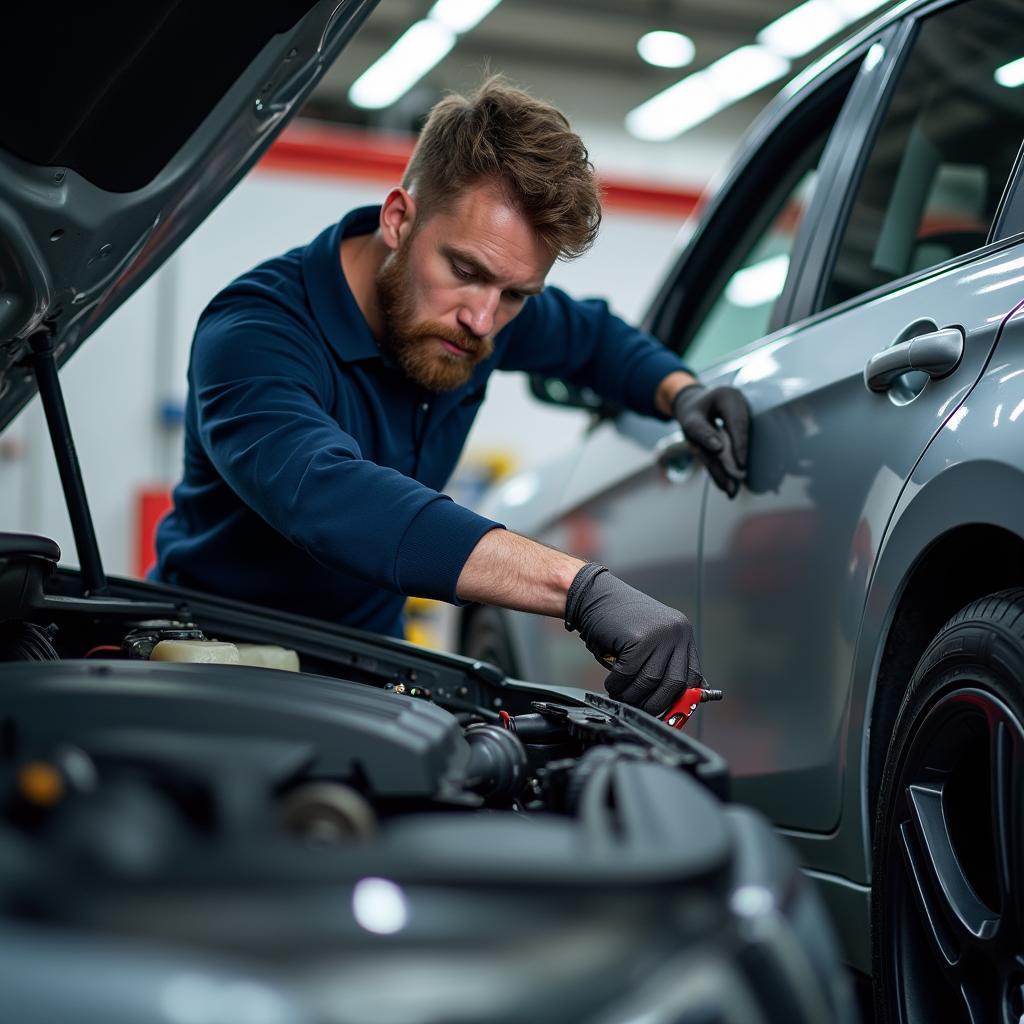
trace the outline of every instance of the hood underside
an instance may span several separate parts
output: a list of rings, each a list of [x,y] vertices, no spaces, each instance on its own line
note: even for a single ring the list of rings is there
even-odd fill
[[[255,0],[244,5],[216,0],[166,0],[129,8],[88,5],[22,5],[7,14],[0,49],[0,92],[7,100],[0,124],[0,430],[15,416],[36,391],[28,360],[28,336],[43,329],[52,333],[59,365],[167,259],[261,156],[378,0]]]

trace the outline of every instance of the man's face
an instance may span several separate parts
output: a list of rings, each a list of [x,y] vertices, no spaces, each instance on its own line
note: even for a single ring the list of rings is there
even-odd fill
[[[377,275],[378,303],[385,330],[380,345],[393,356],[408,376],[426,388],[437,392],[455,389],[468,381],[475,366],[493,352],[493,336],[519,313],[527,297],[540,291],[553,260],[521,214],[509,205],[495,187],[483,184],[466,191],[447,211],[439,211],[414,226],[413,232],[386,258]]]

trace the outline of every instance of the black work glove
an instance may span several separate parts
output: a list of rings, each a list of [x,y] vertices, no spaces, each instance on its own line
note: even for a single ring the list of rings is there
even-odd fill
[[[740,481],[746,476],[750,423],[750,411],[746,400],[740,390],[730,387],[719,387],[710,389],[698,383],[681,388],[672,403],[672,412],[699,459],[704,463],[716,485],[731,498],[737,493]]]
[[[688,686],[704,686],[691,623],[681,612],[666,606],[621,581],[600,564],[588,563],[576,575],[567,594],[565,625],[568,630],[578,630],[589,651],[611,671],[605,681],[606,690],[614,699],[639,707],[655,716],[661,716]]]

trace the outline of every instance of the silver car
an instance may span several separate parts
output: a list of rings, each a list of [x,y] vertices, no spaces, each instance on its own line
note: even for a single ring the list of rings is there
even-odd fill
[[[792,83],[757,122],[650,310],[646,325],[710,384],[741,386],[754,409],[750,479],[733,502],[716,489],[673,427],[612,409],[598,409],[586,440],[567,458],[505,484],[487,511],[511,527],[601,563],[696,621],[706,678],[727,697],[699,714],[699,737],[731,762],[735,798],[761,808],[799,848],[806,871],[821,883],[853,966],[874,978],[876,1008],[890,1021],[1017,1021],[1024,1012],[1024,694],[1024,162],[1024,5],[1015,0],[903,3]],[[461,622],[462,650],[523,678],[600,688],[604,672],[558,621],[470,607]],[[551,401],[585,404],[573,381],[536,381],[535,392]]]

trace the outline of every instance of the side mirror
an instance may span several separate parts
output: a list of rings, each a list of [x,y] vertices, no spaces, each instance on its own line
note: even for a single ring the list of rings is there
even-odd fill
[[[590,388],[572,385],[558,378],[534,374],[530,378],[530,389],[533,395],[542,402],[568,408],[581,409],[604,416],[614,412],[613,406]]]

